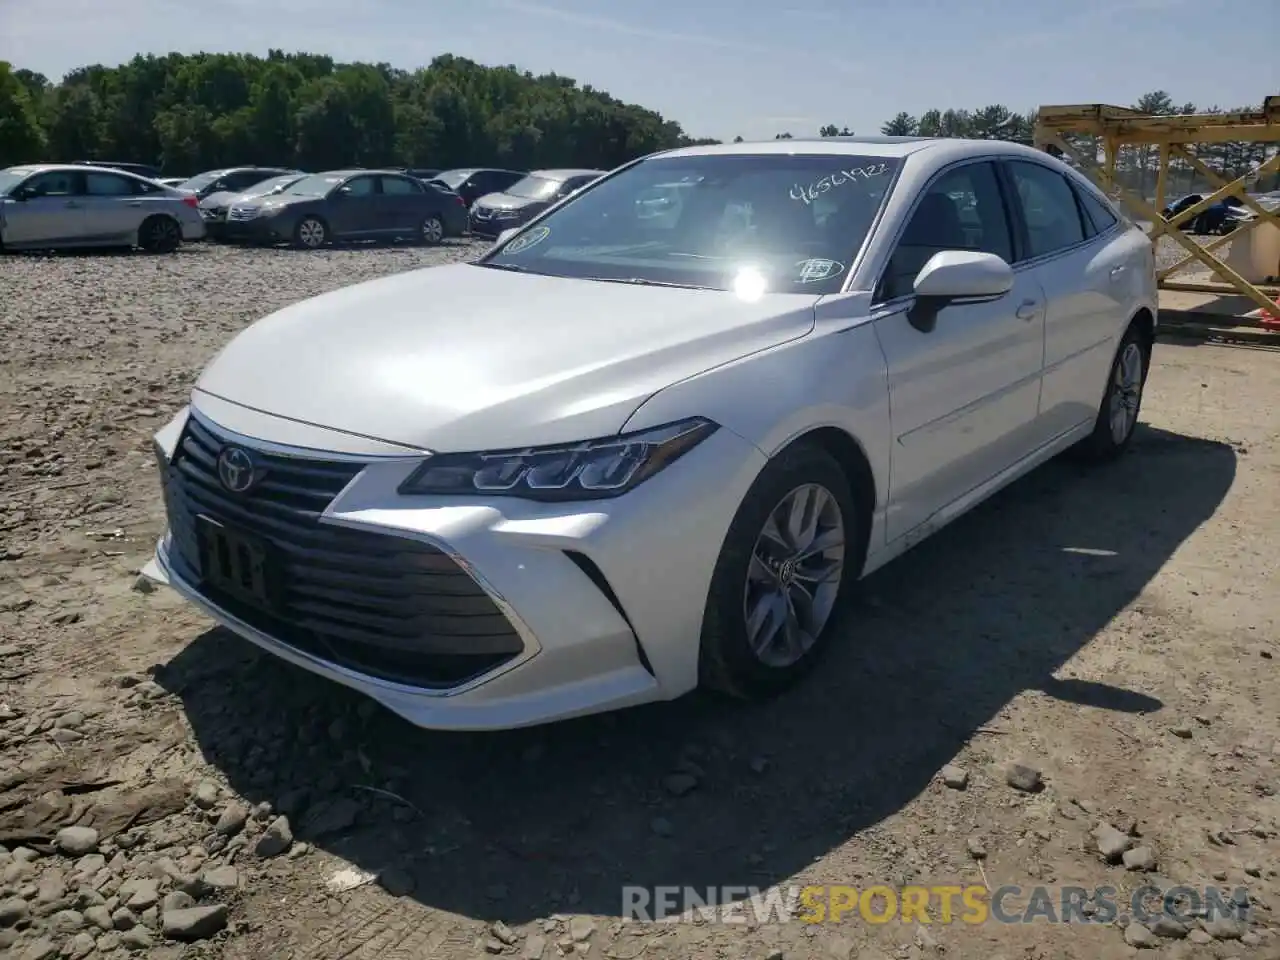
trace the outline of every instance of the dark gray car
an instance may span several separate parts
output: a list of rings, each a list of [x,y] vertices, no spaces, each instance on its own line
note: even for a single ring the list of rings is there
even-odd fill
[[[534,171],[503,191],[482,196],[471,207],[470,221],[472,234],[483,237],[495,237],[506,229],[520,227],[551,206],[602,176],[606,171],[582,169],[552,169]]]
[[[227,240],[267,243],[289,241],[302,248],[318,248],[330,240],[407,238],[434,244],[449,236],[461,236],[467,229],[467,212],[460,197],[393,170],[333,170],[303,177],[280,192],[235,203],[228,212],[223,231]]]
[[[206,171],[190,178],[178,185],[177,189],[192,193],[202,200],[219,193],[237,194],[267,179],[290,173],[298,172],[288,168],[245,166]]]

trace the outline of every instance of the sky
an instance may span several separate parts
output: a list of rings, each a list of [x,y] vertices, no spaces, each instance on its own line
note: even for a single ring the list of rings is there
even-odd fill
[[[1149,90],[1165,89],[1176,101],[1227,107],[1261,103],[1263,96],[1280,93],[1280,78],[1272,46],[1280,28],[1280,0],[903,0],[640,0],[268,0],[0,0],[0,59],[58,78],[77,65],[121,63],[138,53],[304,51],[413,69],[444,53],[568,76],[677,120],[692,137],[762,139],[783,131],[810,136],[828,122],[870,135],[898,111],[980,107],[995,102],[1023,112],[1040,104],[1103,103],[1127,105]]]

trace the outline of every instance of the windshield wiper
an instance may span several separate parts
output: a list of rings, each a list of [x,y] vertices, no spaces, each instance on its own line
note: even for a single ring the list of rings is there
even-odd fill
[[[513,272],[528,272],[528,268],[516,264],[508,263],[482,262],[476,262],[476,265],[488,268],[508,271]]]
[[[584,277],[585,280],[600,282],[655,286],[699,290],[720,290],[715,286],[686,283],[659,281],[635,277],[629,278],[595,277]]]

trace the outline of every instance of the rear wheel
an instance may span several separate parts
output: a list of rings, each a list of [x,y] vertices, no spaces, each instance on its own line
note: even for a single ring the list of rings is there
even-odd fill
[[[138,237],[138,246],[148,253],[169,253],[174,251],[180,246],[182,238],[180,227],[172,218],[164,216],[156,216],[147,219],[140,227]]]
[[[1131,325],[1121,342],[1112,366],[1106,389],[1093,432],[1081,445],[1080,451],[1090,459],[1102,461],[1117,458],[1130,444],[1138,419],[1150,358],[1150,347],[1135,325]]]
[[[430,245],[440,244],[444,238],[445,230],[443,222],[439,216],[434,214],[425,217],[420,226],[419,235],[421,242]]]
[[[705,613],[700,650],[700,682],[705,686],[743,699],[772,695],[793,683],[812,666],[830,640],[832,626],[857,577],[861,523],[850,483],[838,462],[819,447],[799,444],[772,460],[753,484],[734,518],[715,568]]]
[[[323,221],[313,216],[306,216],[295,226],[294,241],[296,246],[307,249],[316,249],[322,246],[327,240],[327,228]]]

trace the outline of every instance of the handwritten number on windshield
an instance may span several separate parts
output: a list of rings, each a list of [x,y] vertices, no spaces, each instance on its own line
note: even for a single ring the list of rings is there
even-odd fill
[[[853,182],[883,175],[888,172],[888,165],[883,163],[837,171],[806,186],[795,184],[790,190],[790,197],[794,200],[809,204],[831,189]]]

